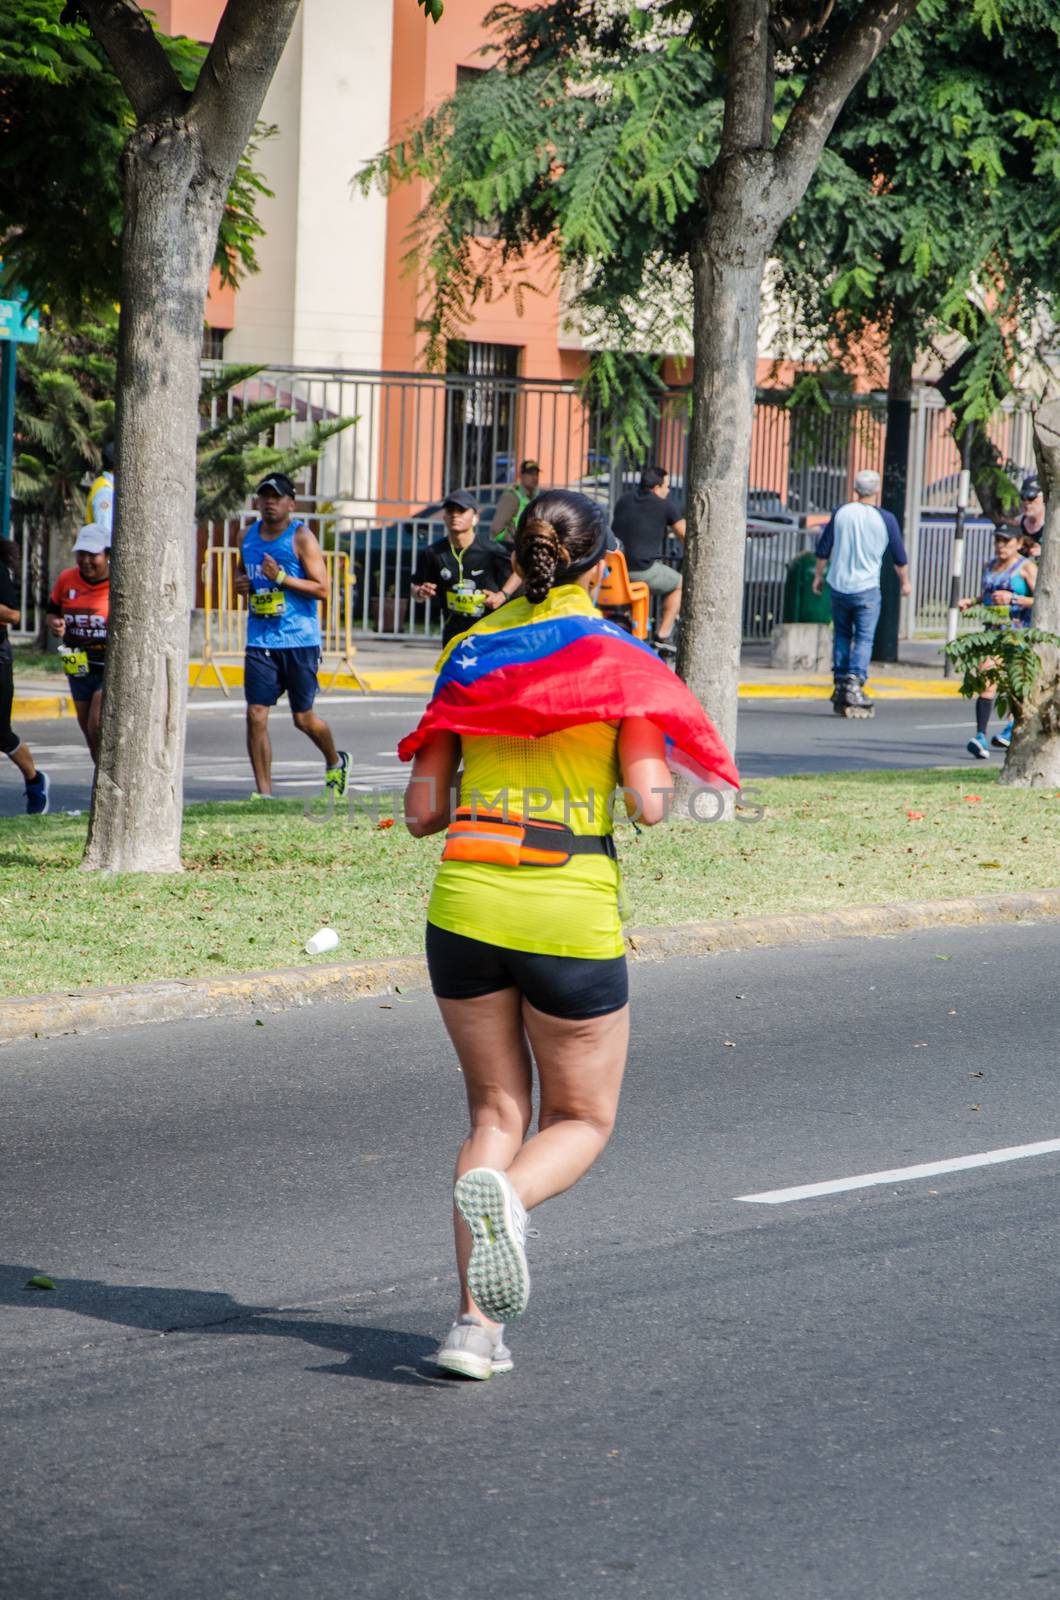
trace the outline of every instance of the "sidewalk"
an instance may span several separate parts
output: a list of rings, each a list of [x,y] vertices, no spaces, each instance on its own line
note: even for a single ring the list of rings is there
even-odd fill
[[[371,693],[397,693],[428,696],[433,683],[433,667],[439,648],[436,641],[397,641],[368,639],[357,643],[356,667]],[[899,663],[881,665],[871,680],[871,692],[878,699],[910,700],[957,696],[959,680],[942,678],[939,641],[902,641]],[[829,674],[783,673],[769,667],[769,647],[766,643],[744,646],[741,658],[740,698],[820,699],[829,696],[833,685]],[[16,669],[12,721],[35,721],[73,715],[73,705],[63,673],[21,673]],[[241,667],[204,668],[201,662],[192,662],[189,672],[189,709],[215,702],[223,693],[217,680],[220,672],[226,689],[236,703],[240,701],[243,676]],[[338,674],[326,692],[358,692],[358,686],[351,676]]]

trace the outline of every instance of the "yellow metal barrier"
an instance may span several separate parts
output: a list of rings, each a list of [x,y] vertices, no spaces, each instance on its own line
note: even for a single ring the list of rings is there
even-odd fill
[[[203,574],[205,618],[202,673],[196,680],[195,687],[203,686],[211,670],[224,695],[229,696],[229,688],[220,669],[221,665],[242,665],[246,646],[247,599],[236,592],[235,581],[239,571],[239,552],[234,546],[208,546],[204,552]],[[346,552],[324,551],[329,596],[321,605],[322,654],[321,659],[321,690],[332,688],[341,672],[350,675],[359,689],[367,693],[367,686],[352,664],[356,651],[352,638],[353,594],[355,578]]]

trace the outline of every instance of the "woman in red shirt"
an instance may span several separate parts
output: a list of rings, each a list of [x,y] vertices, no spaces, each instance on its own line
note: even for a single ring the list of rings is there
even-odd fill
[[[74,546],[76,566],[60,572],[47,604],[47,626],[66,648],[64,663],[77,718],[94,762],[97,762],[109,610],[110,532],[96,523],[81,528]]]

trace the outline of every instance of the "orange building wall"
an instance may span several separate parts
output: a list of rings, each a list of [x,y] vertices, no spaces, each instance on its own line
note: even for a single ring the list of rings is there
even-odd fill
[[[157,0],[152,8],[158,28],[169,35],[181,35],[203,42],[212,41],[218,23],[225,8],[225,0]]]
[[[457,66],[484,68],[490,60],[479,53],[489,37],[481,22],[488,8],[487,0],[448,0],[442,25],[431,24],[413,0],[394,0],[394,37],[391,103],[391,138],[455,90]],[[524,314],[520,317],[510,294],[478,305],[463,335],[471,341],[521,346],[520,376],[555,379],[576,377],[585,369],[583,354],[559,349],[560,295],[553,262],[544,252],[539,260],[528,263],[526,277],[542,292],[525,296]],[[426,186],[419,182],[399,186],[389,197],[383,347],[383,367],[389,371],[412,371],[421,369],[425,337],[414,328],[427,307],[419,284],[402,269],[410,227],[426,200]]]

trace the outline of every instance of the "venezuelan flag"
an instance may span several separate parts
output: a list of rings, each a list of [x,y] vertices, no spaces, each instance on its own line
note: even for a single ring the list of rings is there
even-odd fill
[[[438,732],[534,738],[588,722],[644,717],[666,735],[668,763],[703,781],[740,787],[735,763],[705,711],[686,686],[648,646],[597,613],[584,589],[574,584],[556,587],[540,606],[518,599],[486,617],[450,643],[441,657],[435,691],[416,729],[398,744],[398,757],[407,762]]]

